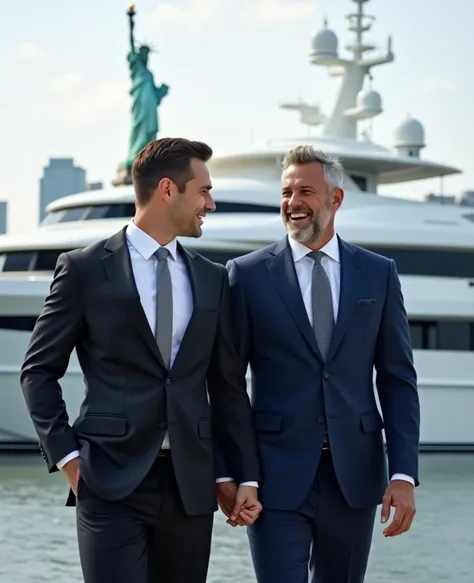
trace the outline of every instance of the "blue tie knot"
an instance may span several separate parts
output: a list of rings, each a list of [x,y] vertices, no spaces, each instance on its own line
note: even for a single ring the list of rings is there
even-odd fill
[[[169,250],[165,247],[159,247],[157,251],[154,254],[158,261],[164,260],[168,260],[167,259],[170,254]]]
[[[321,263],[322,256],[325,254],[321,251],[319,250],[317,251],[313,251],[309,253],[308,254],[307,256],[311,258],[315,263]]]

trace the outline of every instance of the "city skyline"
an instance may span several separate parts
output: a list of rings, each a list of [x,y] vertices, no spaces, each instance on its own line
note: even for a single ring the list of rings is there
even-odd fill
[[[282,0],[201,1],[172,3],[143,0],[136,5],[139,41],[148,41],[157,49],[150,61],[157,83],[168,82],[172,90],[160,110],[161,135],[179,135],[208,141],[216,151],[248,148],[254,143],[277,137],[299,136],[303,142],[307,133],[295,113],[278,110],[278,103],[284,99],[318,102],[327,113],[339,81],[328,78],[325,71],[310,66],[308,56],[312,32],[321,28],[325,15],[343,47],[350,40],[345,15],[356,6],[347,0],[294,0],[290,3]],[[0,198],[9,201],[9,230],[17,232],[37,224],[38,178],[47,158],[70,157],[87,170],[92,180],[99,180],[109,187],[117,165],[126,153],[129,127],[129,87],[126,54],[128,48],[126,7],[106,0],[100,6],[87,0],[76,6],[65,6],[54,0],[46,6],[22,0],[5,8],[11,30],[0,41],[0,53],[10,80],[1,98],[0,119],[10,148],[0,161],[8,190]],[[472,143],[467,118],[474,91],[474,83],[466,74],[458,56],[474,48],[466,27],[474,8],[468,2],[457,0],[451,22],[424,0],[414,5],[402,0],[395,7],[386,0],[374,0],[366,4],[366,11],[377,18],[369,37],[382,47],[391,32],[396,61],[377,70],[372,86],[382,94],[384,113],[374,120],[373,141],[389,147],[394,127],[408,112],[424,124],[428,144],[421,157],[453,164],[465,173],[444,180],[444,193],[453,194],[474,188],[474,169],[469,166]],[[430,192],[439,193],[440,181],[428,180],[415,185],[397,185],[380,191],[421,198]],[[26,9],[31,13],[28,23],[22,18]],[[25,205],[32,210],[24,216]],[[429,13],[429,26],[424,24]]]

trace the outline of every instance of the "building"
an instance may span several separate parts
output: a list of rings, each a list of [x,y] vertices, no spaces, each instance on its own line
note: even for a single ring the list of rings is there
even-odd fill
[[[86,171],[82,168],[74,165],[74,160],[71,158],[52,158],[44,169],[42,178],[40,180],[40,201],[39,216],[40,222],[44,219],[46,212],[46,207],[52,202],[64,196],[85,191],[87,186],[86,179]]]
[[[7,230],[7,202],[1,201],[0,202],[0,234],[5,234]]]

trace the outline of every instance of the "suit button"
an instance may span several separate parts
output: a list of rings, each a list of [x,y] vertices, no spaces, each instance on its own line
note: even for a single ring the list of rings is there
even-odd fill
[[[317,422],[320,424],[324,424],[325,422],[325,417],[323,415],[319,415],[317,418]]]
[[[323,376],[324,379],[328,379],[330,375],[329,374],[327,371],[324,371]]]
[[[171,379],[169,378],[167,378],[165,382],[166,386],[170,386],[171,384]]]
[[[159,427],[162,429],[166,429],[167,428],[167,424],[166,421],[163,421],[159,423]]]

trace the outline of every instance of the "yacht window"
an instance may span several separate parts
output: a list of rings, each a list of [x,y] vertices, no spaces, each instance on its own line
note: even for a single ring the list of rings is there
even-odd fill
[[[69,222],[78,221],[82,219],[88,207],[73,207],[64,210],[59,222]]]
[[[34,256],[34,252],[30,251],[13,251],[5,254],[6,256],[3,266],[3,272],[18,272],[27,271],[30,269]]]
[[[407,275],[433,276],[467,278],[474,278],[474,254],[470,250],[465,252],[461,251],[441,250],[411,249],[364,246],[365,248],[377,253],[394,259],[399,273]]]
[[[97,205],[90,207],[85,218],[87,220],[97,219],[101,219],[106,218],[108,212],[110,208],[110,205]]]
[[[356,175],[350,174],[350,177],[353,182],[358,186],[360,190],[367,192],[368,190],[368,182],[367,177],[359,175]]]
[[[396,261],[399,274],[404,275],[443,276],[466,278],[474,278],[474,253],[462,252],[421,250],[399,249],[363,246],[367,249],[379,254],[392,258]],[[225,264],[228,260],[240,256],[239,252],[230,252],[208,251],[198,251],[214,262]]]
[[[45,218],[42,222],[42,225],[54,224],[66,222],[85,220],[94,220],[114,218],[132,218],[135,213],[135,203],[121,203],[106,205],[96,205],[72,207],[51,212]],[[225,201],[216,201],[216,212],[225,213],[268,213],[275,214],[280,212],[280,207],[277,205],[271,205],[252,203],[245,203]]]
[[[57,211],[49,212],[41,222],[42,225],[46,225],[55,224],[59,222],[61,222],[62,218],[66,211],[64,210],[61,210]]]
[[[91,220],[115,218],[132,218],[135,213],[135,203],[122,203],[124,204],[98,205],[91,206],[84,220]]]
[[[0,330],[12,330],[19,331],[32,332],[38,316],[0,316]]]
[[[227,213],[280,213],[280,206],[276,205],[270,205],[249,203],[245,203],[225,201],[216,201],[216,212]]]
[[[413,349],[422,350],[440,350],[463,351],[474,351],[474,322],[464,321],[450,321],[446,320],[434,321],[420,321],[412,320],[409,322]]]
[[[437,326],[436,322],[430,321],[410,321],[409,323],[413,348],[416,349],[422,349],[435,350],[437,346]]]
[[[36,271],[54,271],[56,266],[57,260],[60,254],[66,250],[60,250],[54,249],[52,250],[41,250],[36,253],[36,260],[33,269]]]

